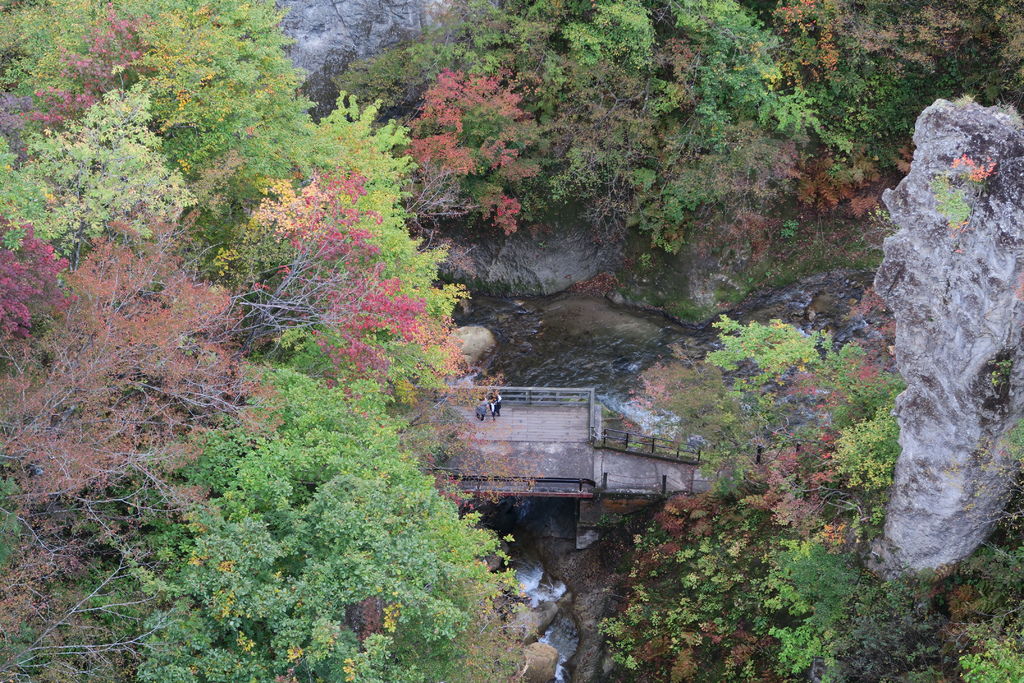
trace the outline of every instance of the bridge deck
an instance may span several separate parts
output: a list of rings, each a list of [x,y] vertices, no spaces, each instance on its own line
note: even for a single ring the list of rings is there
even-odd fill
[[[588,442],[590,436],[588,419],[589,407],[585,405],[562,406],[523,405],[505,403],[502,408],[500,416],[493,420],[489,416],[482,422],[477,419],[473,408],[460,407],[456,408],[474,427],[473,434],[477,439],[487,441],[521,442],[576,443]]]
[[[480,421],[475,417],[475,406],[464,403],[450,406],[463,418],[468,429],[466,450],[451,457],[444,467],[465,476],[462,486],[467,492],[517,495],[590,497],[595,488],[618,493],[666,493],[707,489],[693,464],[640,452],[622,452],[595,447],[592,441],[592,421],[600,421],[599,405],[594,403],[592,390],[545,388],[520,388],[502,387],[505,400],[499,418]],[[556,478],[571,480],[576,484],[553,483]],[[659,443],[648,437],[645,446]]]

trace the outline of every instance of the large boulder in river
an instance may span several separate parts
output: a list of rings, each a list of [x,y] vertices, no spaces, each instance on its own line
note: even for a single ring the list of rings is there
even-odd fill
[[[547,601],[539,604],[536,608],[524,609],[513,616],[510,627],[518,640],[526,644],[534,643],[542,636],[557,616],[559,608],[557,602]]]
[[[987,537],[1006,502],[1017,466],[1002,444],[1003,437],[1024,415],[1024,299],[1024,134],[1019,117],[1004,110],[938,100],[918,117],[914,138],[916,150],[909,175],[883,198],[899,231],[885,240],[883,261],[874,285],[896,316],[896,363],[908,386],[896,402],[901,448],[886,517],[884,543],[877,549],[882,570],[890,575],[951,564],[970,554]]]
[[[552,646],[545,643],[535,642],[526,647],[526,669],[524,680],[530,683],[548,683],[555,678],[558,660],[558,651]]]
[[[277,0],[277,7],[287,13],[281,23],[281,30],[296,42],[288,50],[294,65],[310,73],[305,88],[308,96],[318,103],[317,114],[325,114],[332,108],[339,93],[331,78],[339,73],[352,61],[373,56],[388,47],[419,33],[443,7],[443,0]]]
[[[463,326],[455,329],[452,334],[461,345],[461,352],[468,365],[474,365],[497,344],[494,334],[487,328],[482,326]]]

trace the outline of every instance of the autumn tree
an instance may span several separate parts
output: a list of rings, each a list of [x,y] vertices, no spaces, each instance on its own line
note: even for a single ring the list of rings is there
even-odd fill
[[[402,421],[387,415],[388,399],[366,380],[335,388],[290,370],[277,370],[266,377],[277,393],[260,417],[261,428],[225,431],[209,439],[189,478],[210,490],[210,504],[193,516],[173,570],[153,586],[166,611],[154,616],[169,623],[167,629],[153,639],[139,679],[150,682],[226,680],[244,674],[256,680],[466,681],[503,680],[512,673],[509,653],[514,651],[496,620],[488,618],[506,577],[490,573],[480,557],[497,549],[495,536],[474,525],[475,517],[460,518],[456,506],[433,488],[433,478],[420,472],[415,457],[402,451],[397,437]],[[484,641],[497,648],[478,652]]]
[[[411,125],[413,136],[411,153],[421,167],[420,176],[421,192],[428,191],[448,196],[434,186],[457,182],[463,193],[471,199],[477,213],[508,234],[517,230],[521,203],[509,194],[518,182],[536,175],[537,167],[525,155],[534,141],[536,126],[531,115],[520,107],[521,97],[497,77],[462,73],[457,71],[443,71],[426,93],[418,115]],[[451,198],[452,205],[442,206],[440,202],[431,209],[441,215],[454,215],[452,207],[459,199]]]
[[[167,169],[159,150],[159,141],[149,129],[149,99],[137,91],[127,93],[111,91],[85,113],[80,122],[69,123],[66,131],[37,136],[28,145],[30,158],[21,168],[4,171],[12,181],[0,194],[5,201],[16,208],[18,218],[32,220],[39,235],[50,243],[76,267],[89,241],[102,235],[147,236],[150,223],[175,221],[192,200],[179,173]]]
[[[39,116],[28,127],[70,126],[111,91],[135,88],[148,99],[148,126],[157,144],[145,144],[166,159],[166,164],[190,183],[197,183],[205,201],[197,205],[191,233],[202,248],[226,244],[262,198],[266,183],[308,171],[314,127],[306,111],[311,104],[297,95],[302,79],[284,52],[286,41],[278,26],[280,15],[273,3],[215,0],[198,5],[190,0],[48,0],[5,8],[0,40],[12,68],[4,70],[5,85],[18,95],[34,95]],[[30,216],[42,235],[43,227],[37,214]],[[217,249],[200,251],[213,259]]]
[[[0,340],[12,336],[23,337],[30,331],[34,315],[62,309],[67,303],[58,281],[58,275],[66,268],[67,262],[56,257],[52,247],[35,237],[33,227],[28,224],[17,226],[0,217]]]
[[[235,332],[242,334],[244,347],[249,348],[262,341],[283,339],[287,345],[315,346],[329,359],[331,372],[388,377],[394,364],[395,378],[428,380],[454,360],[453,349],[447,339],[446,319],[429,310],[426,296],[444,298],[444,291],[411,292],[400,277],[385,275],[386,264],[372,228],[382,220],[378,214],[360,208],[356,202],[366,193],[362,176],[341,173],[319,177],[296,194],[287,183],[279,186],[279,199],[265,202],[255,219],[270,228],[289,246],[289,259],[235,299],[246,315]]]
[[[176,252],[178,242],[167,228],[153,228],[153,239],[128,245],[102,239],[66,282],[72,296],[66,311],[41,338],[3,344],[5,373],[0,376],[0,428],[5,436],[0,468],[5,583],[0,588],[0,670],[6,675],[39,679],[81,670],[108,681],[139,644],[143,605],[133,573],[153,560],[139,533],[146,523],[177,510],[193,497],[170,478],[189,456],[187,437],[217,424],[223,415],[232,414],[250,390],[227,338],[230,297],[192,279]]]
[[[100,101],[105,93],[115,90],[127,90],[137,79],[136,64],[147,49],[139,32],[148,17],[122,17],[111,2],[101,9],[100,18],[88,27],[81,39],[81,45],[74,48],[63,47],[56,56],[60,65],[56,79],[57,83],[35,91],[40,108],[30,114],[30,118],[50,126],[59,126],[76,119],[89,108]]]

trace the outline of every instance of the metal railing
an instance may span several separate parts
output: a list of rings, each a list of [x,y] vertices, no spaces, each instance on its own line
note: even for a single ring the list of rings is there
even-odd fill
[[[667,439],[622,430],[610,429],[602,429],[600,439],[593,444],[598,447],[640,455],[648,455],[676,460],[690,464],[700,464],[700,451],[678,442]]]
[[[527,387],[526,387],[476,386],[470,390],[487,392],[500,391],[504,403],[510,404],[533,405],[592,405],[594,389],[585,388]]]
[[[497,476],[475,475],[459,475],[455,474],[456,483],[463,491],[479,493],[508,493],[518,495],[541,495],[587,497],[591,496],[597,483],[592,480],[585,478],[546,477]]]
[[[623,494],[640,493],[666,496],[681,493],[693,494],[695,471],[691,471],[689,477],[680,485],[677,478],[670,484],[668,474],[657,474],[652,477],[640,477],[602,472],[599,492],[609,494]]]

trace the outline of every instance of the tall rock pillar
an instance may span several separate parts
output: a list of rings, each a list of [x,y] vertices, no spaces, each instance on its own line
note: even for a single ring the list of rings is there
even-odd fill
[[[1017,116],[996,109],[939,100],[920,115],[914,132],[916,150],[909,175],[895,189],[886,192],[883,199],[900,231],[885,240],[883,261],[874,285],[896,316],[896,363],[908,386],[895,402],[902,450],[896,466],[881,551],[883,566],[889,574],[939,567],[965,558],[987,537],[1005,505],[1017,468],[1000,441],[1024,415],[1024,158],[1024,131]]]

